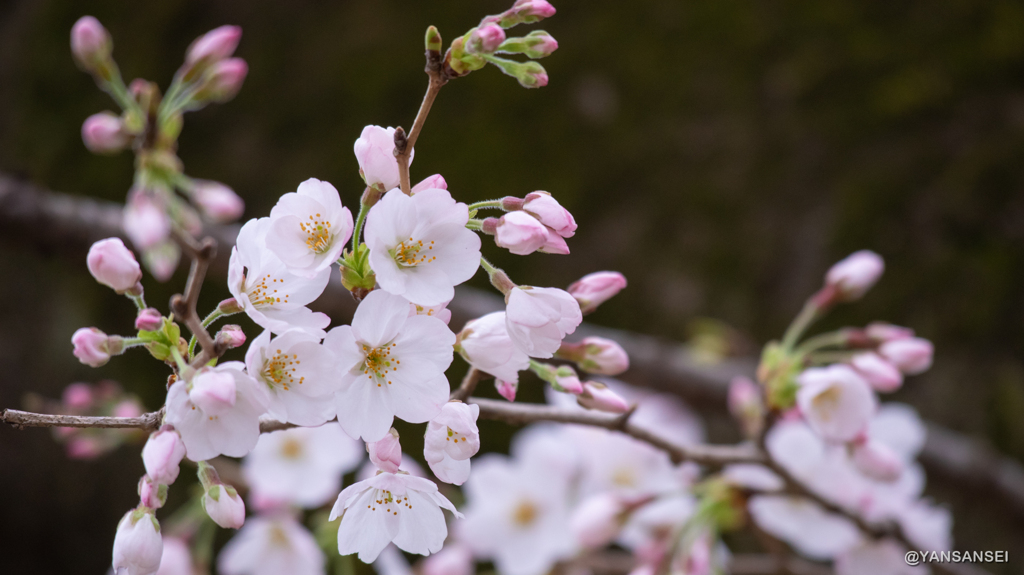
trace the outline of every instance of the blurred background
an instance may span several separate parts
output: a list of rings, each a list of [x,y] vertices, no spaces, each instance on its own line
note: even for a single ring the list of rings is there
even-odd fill
[[[417,147],[412,181],[440,171],[456,198],[466,202],[547,189],[574,214],[581,229],[570,242],[572,255],[519,258],[484,247],[519,282],[564,287],[587,272],[608,268],[625,273],[630,287],[590,318],[594,323],[696,343],[716,341],[715,354],[751,356],[782,331],[832,263],[858,249],[874,249],[888,262],[884,279],[859,305],[842,307],[822,328],[880,320],[911,326],[936,344],[935,368],[907,383],[892,399],[910,403],[931,421],[981,439],[1012,458],[1024,457],[1024,5],[1012,1],[863,2],[859,0],[744,2],[562,0],[557,15],[540,26],[558,38],[560,49],[543,63],[552,79],[545,89],[525,90],[490,66],[443,88]],[[187,116],[179,153],[190,176],[226,182],[247,200],[246,218],[266,215],[279,196],[310,176],[331,181],[353,207],[363,188],[351,146],[365,124],[410,126],[424,92],[422,31],[434,23],[448,42],[509,1],[375,2],[196,0],[123,1],[9,0],[0,3],[0,171],[49,189],[123,202],[134,173],[131,153],[101,158],[84,149],[79,131],[86,116],[115,106],[71,60],[68,41],[70,27],[83,14],[95,15],[114,36],[114,55],[126,80],[142,76],[166,87],[192,39],[222,23],[245,29],[238,53],[251,70],[237,99]],[[15,238],[0,245],[0,407],[20,407],[27,392],[57,399],[69,382],[115,379],[152,409],[162,403],[164,370],[142,354],[129,354],[95,371],[71,356],[70,335],[86,324],[117,334],[134,318],[131,304],[91,280],[79,247],[74,257]],[[0,555],[10,573],[104,573],[117,519],[136,502],[135,485],[142,468],[137,447],[125,447],[98,461],[69,461],[47,431],[0,429]],[[1022,569],[1024,520],[981,494],[932,479],[928,494],[954,509],[957,550],[1010,550],[1012,573]],[[184,284],[184,268],[166,286],[145,279],[149,301],[160,306]],[[200,312],[229,294],[219,282],[207,284]]]

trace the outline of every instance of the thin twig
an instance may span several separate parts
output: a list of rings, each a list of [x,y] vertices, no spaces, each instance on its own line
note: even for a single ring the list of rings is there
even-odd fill
[[[427,62],[425,69],[429,77],[428,88],[420,107],[411,130],[407,134],[400,128],[396,129],[395,136],[395,154],[399,168],[401,190],[407,195],[411,195],[411,186],[409,170],[410,156],[434,101],[440,89],[448,80],[438,60],[433,52],[428,50],[426,54]]]
[[[192,359],[192,367],[199,367],[207,364],[210,360],[223,354],[225,350],[224,346],[217,345],[204,326],[196,308],[198,297],[210,263],[216,254],[216,241],[209,236],[197,242],[190,234],[175,228],[174,237],[192,259],[190,270],[186,283],[184,294],[176,294],[171,298],[170,305],[175,315],[185,323],[189,330],[196,338],[201,348],[201,353]]]
[[[470,367],[463,379],[460,386],[450,394],[450,400],[467,401],[474,391],[480,380],[484,378],[487,374],[473,367]]]

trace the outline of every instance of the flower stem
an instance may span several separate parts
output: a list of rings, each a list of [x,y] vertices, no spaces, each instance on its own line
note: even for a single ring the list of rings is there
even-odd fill
[[[226,313],[217,308],[216,308],[202,320],[202,326],[205,328],[209,326],[220,317],[228,316],[233,314]],[[195,349],[197,342],[197,338],[195,334],[193,334],[189,341],[188,352],[189,357],[194,357],[195,353]]]
[[[147,307],[143,294],[136,295],[126,294],[127,297],[136,305],[137,309],[141,311]]]
[[[360,202],[360,208],[354,226],[352,237],[352,251],[354,252],[360,242],[360,238],[362,230],[368,210],[368,205],[364,202]]]
[[[466,228],[472,230],[477,231],[481,231],[483,228],[483,220],[477,219],[471,219],[467,221]]]
[[[481,257],[481,267],[487,271],[491,284],[507,298],[513,288],[518,287],[508,276],[504,271],[496,267],[485,258]]]
[[[810,353],[815,352],[823,348],[837,346],[841,346],[846,344],[849,338],[846,330],[836,330],[838,331],[829,332],[817,335],[807,339],[801,345],[797,347],[794,353],[797,357],[802,357]]]
[[[813,300],[808,300],[804,306],[785,332],[782,342],[782,348],[788,351],[792,349],[799,339],[807,329],[818,317],[819,308]]]
[[[501,209],[502,204],[502,200],[499,199],[495,200],[490,200],[478,202],[469,205],[468,208],[470,212],[476,210],[490,208],[497,209]]]

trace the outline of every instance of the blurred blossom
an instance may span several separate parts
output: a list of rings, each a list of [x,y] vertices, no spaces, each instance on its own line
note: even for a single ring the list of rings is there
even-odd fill
[[[292,516],[285,514],[251,517],[232,539],[225,546],[217,558],[217,570],[224,575],[280,575],[286,573],[290,575],[324,575],[326,559],[313,535]]]

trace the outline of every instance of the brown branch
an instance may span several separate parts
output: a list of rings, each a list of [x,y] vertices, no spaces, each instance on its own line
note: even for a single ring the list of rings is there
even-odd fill
[[[450,400],[457,400],[465,402],[470,398],[480,380],[487,376],[487,374],[473,367],[470,367],[458,388],[450,394]]]
[[[194,358],[190,358],[194,368],[205,365],[214,358],[219,357],[226,351],[226,347],[217,344],[203,325],[196,308],[198,297],[209,266],[216,254],[217,243],[211,236],[198,241],[186,232],[174,227],[173,235],[192,261],[184,292],[173,296],[170,301],[170,306],[176,317],[182,320],[199,343],[202,351]]]
[[[406,134],[402,128],[397,128],[395,132],[395,154],[399,168],[401,190],[407,195],[411,195],[411,186],[409,168],[411,154],[435,99],[441,87],[448,81],[436,53],[428,49],[426,53],[427,63],[425,69],[429,77],[428,87],[410,132]]]
[[[498,420],[513,424],[525,424],[543,421],[588,425],[622,432],[668,453],[674,462],[690,461],[715,467],[736,463],[764,463],[764,457],[751,445],[687,445],[675,443],[628,421],[632,412],[616,415],[592,411],[563,409],[547,405],[515,403],[471,397],[468,402],[480,406],[480,418]]]
[[[0,423],[5,423],[19,429],[27,427],[62,427],[85,428],[135,428],[153,432],[159,428],[163,415],[163,410],[147,413],[137,417],[108,417],[42,414],[10,409],[4,409],[0,414]]]

